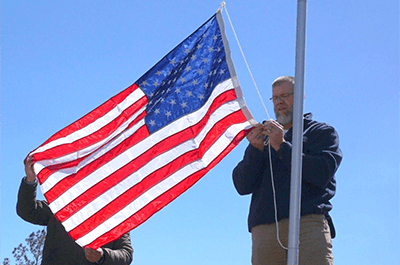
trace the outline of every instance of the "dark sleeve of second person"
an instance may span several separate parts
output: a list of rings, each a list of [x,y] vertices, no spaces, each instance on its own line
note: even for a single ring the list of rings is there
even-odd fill
[[[104,255],[105,259],[103,264],[106,265],[126,265],[131,264],[131,263],[133,259],[133,249],[131,243],[130,235],[129,232],[125,234],[120,238],[113,242],[108,244],[103,247]]]
[[[50,209],[45,201],[40,201],[36,200],[37,182],[30,184],[26,183],[25,178],[23,178],[18,193],[18,199],[16,209],[19,216],[24,220],[33,224],[42,225],[47,225],[49,220],[52,215],[52,213]]]

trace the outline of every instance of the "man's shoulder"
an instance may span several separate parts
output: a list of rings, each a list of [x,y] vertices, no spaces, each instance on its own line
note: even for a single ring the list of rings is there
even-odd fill
[[[322,121],[315,120],[313,119],[313,115],[310,113],[308,113],[304,115],[305,124],[307,128],[311,128],[315,130],[335,130],[334,126],[326,122]]]
[[[323,139],[331,141],[333,139],[338,139],[339,136],[335,128],[330,124],[329,123],[315,120],[308,120],[308,121],[305,125],[304,131],[304,135],[308,138],[320,139],[321,140]]]

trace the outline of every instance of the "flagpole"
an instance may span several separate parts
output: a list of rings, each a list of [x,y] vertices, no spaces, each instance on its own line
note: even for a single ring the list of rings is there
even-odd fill
[[[294,102],[293,113],[293,142],[292,151],[291,184],[290,201],[289,224],[288,251],[288,265],[298,265],[299,249],[299,238],[300,220],[301,206],[302,156],[303,112],[303,106],[305,62],[306,25],[307,5],[307,0],[298,0],[297,13],[296,55],[295,74]]]

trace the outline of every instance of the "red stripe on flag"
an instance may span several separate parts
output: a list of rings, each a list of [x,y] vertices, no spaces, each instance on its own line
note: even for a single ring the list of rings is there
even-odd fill
[[[86,158],[87,156],[75,160],[53,165],[51,165],[47,167],[42,169],[37,176],[37,178],[41,186],[44,182],[45,182],[50,175],[59,170],[77,166],[80,162]]]

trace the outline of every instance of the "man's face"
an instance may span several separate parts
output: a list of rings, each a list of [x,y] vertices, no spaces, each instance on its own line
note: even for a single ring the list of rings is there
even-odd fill
[[[289,82],[285,82],[284,84],[278,85],[273,88],[273,93],[272,95],[275,115],[278,122],[283,125],[287,125],[292,124],[293,118],[293,90],[292,86]]]

